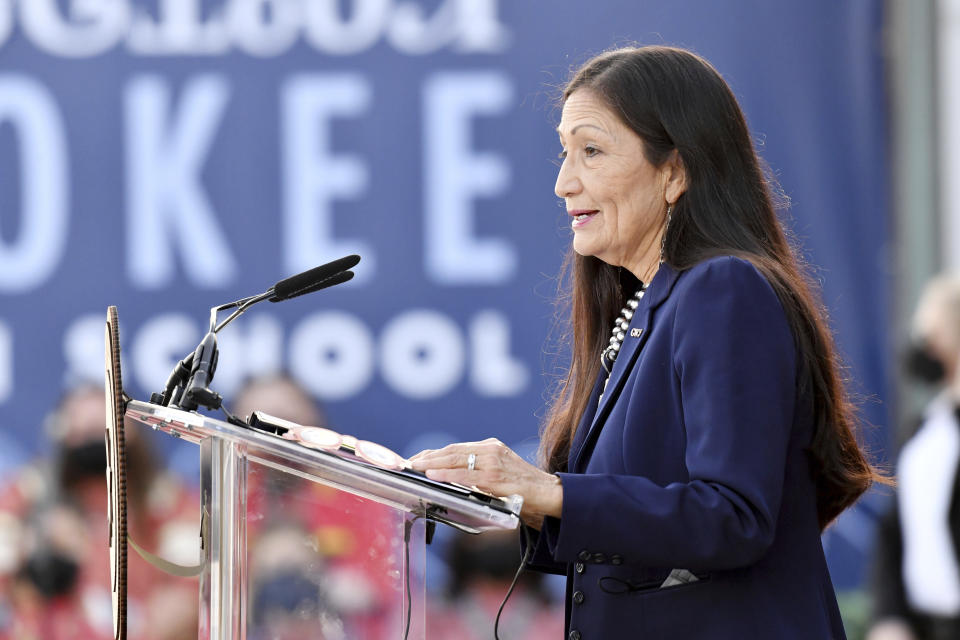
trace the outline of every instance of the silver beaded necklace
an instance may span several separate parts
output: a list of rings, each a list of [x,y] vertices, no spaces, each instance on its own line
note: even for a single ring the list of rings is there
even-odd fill
[[[634,296],[629,299],[614,324],[611,337],[608,345],[600,355],[601,364],[609,376],[610,374],[626,334],[631,319],[647,289],[648,285],[641,285],[640,289],[635,292]]]
[[[608,345],[600,355],[601,364],[607,374],[603,389],[600,395],[600,400],[602,400],[613,367],[633,315],[645,293],[649,285],[641,282],[641,286],[627,302],[614,324],[611,337]],[[666,240],[666,233],[672,218],[674,203],[668,203],[661,240],[659,264],[663,264],[664,260]]]

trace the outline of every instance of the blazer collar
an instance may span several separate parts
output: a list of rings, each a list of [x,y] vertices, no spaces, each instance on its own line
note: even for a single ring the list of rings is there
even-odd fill
[[[662,263],[656,274],[650,284],[643,300],[651,310],[661,305],[669,296],[677,280],[682,272],[676,270],[666,263]]]
[[[569,468],[572,472],[576,472],[580,458],[587,449],[590,442],[598,435],[603,423],[610,412],[637,357],[650,332],[653,313],[668,297],[679,276],[679,272],[663,263],[654,277],[634,314],[602,395],[600,397],[597,389],[603,389],[604,371],[602,371],[591,398],[591,403],[579,425],[572,444]],[[599,405],[592,405],[599,395]],[[596,410],[592,411],[591,406],[596,406]],[[591,416],[588,422],[587,416]]]

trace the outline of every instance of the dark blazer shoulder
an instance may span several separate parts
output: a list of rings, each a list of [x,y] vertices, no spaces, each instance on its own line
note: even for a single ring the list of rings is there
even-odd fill
[[[766,277],[755,264],[748,259],[732,255],[719,255],[707,258],[681,271],[677,286],[691,287],[704,280],[716,282],[725,279],[735,282],[751,282],[757,285],[765,284],[772,291],[772,287]]]
[[[678,304],[682,304],[684,299],[693,296],[700,298],[732,300],[752,304],[769,303],[783,312],[783,306],[772,284],[756,265],[746,259],[730,255],[722,255],[706,259],[680,272],[672,295]]]

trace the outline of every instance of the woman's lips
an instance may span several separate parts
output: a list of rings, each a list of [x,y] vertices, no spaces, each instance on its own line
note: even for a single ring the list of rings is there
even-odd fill
[[[567,213],[573,217],[572,226],[575,229],[580,228],[589,223],[592,218],[598,213],[598,210],[571,210]]]

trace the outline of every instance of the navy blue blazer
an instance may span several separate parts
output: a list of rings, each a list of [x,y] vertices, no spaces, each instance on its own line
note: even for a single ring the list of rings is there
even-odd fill
[[[598,379],[572,444],[567,473],[559,473],[564,491],[561,518],[548,517],[533,541],[530,567],[567,575],[567,630],[569,639],[666,638],[725,640],[822,640],[846,638],[820,540],[814,486],[804,450],[813,435],[812,401],[799,385],[797,347],[778,297],[763,275],[749,262],[731,257],[712,258],[681,273],[662,265],[633,317],[602,400],[603,375]],[[699,577],[699,581],[659,588],[672,569],[685,569]]]

